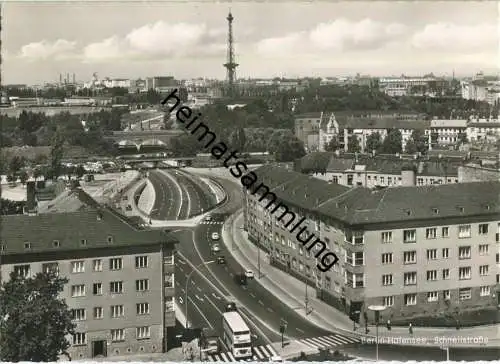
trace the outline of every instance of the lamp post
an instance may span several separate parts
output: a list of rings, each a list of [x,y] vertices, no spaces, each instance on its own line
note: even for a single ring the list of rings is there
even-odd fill
[[[196,268],[198,268],[204,265],[207,265],[212,263],[216,261],[213,260],[211,261],[199,263],[188,275],[186,280],[185,295],[185,304],[186,324],[186,329],[190,328],[189,327],[188,316],[188,294],[189,282],[193,273],[195,272]]]
[[[388,307],[384,306],[374,305],[370,305],[369,307],[368,305],[368,310],[372,311],[375,313],[376,333],[376,361],[378,361],[379,357],[379,342],[378,329],[380,314],[380,312],[386,309]]]
[[[440,349],[446,351],[446,361],[449,361],[449,347],[447,346],[442,345],[441,347],[440,345]]]

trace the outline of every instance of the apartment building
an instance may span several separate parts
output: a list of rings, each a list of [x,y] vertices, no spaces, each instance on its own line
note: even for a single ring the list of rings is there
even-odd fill
[[[464,119],[434,119],[436,120],[431,120],[430,125],[432,137],[432,144],[447,145],[459,143],[462,138],[466,137],[466,135],[468,120]]]
[[[388,188],[381,190],[372,190],[364,187],[350,188],[325,182],[296,172],[283,170],[274,166],[262,166],[254,172],[270,190],[251,188],[245,192],[245,228],[251,240],[268,251],[274,265],[316,288],[316,296],[351,315],[365,311],[369,304],[386,305],[384,316],[396,322],[422,317],[437,317],[453,312],[464,315],[472,312],[496,309],[498,293],[498,275],[496,257],[499,248],[500,222],[500,205],[498,201],[500,182],[489,182]],[[339,262],[324,273],[318,269],[318,256],[327,249],[339,256]],[[300,226],[308,228],[302,235],[305,245],[298,241],[287,228],[292,221],[306,219]],[[321,239],[324,245],[314,243],[308,246],[307,234],[313,234]],[[271,213],[276,204],[275,199],[282,205]]]
[[[313,112],[311,113],[306,113],[295,116],[294,129],[294,133],[297,138],[303,142],[305,147],[307,151],[316,151],[321,148],[321,141],[319,137],[320,132],[319,132],[322,121],[327,120],[333,113]]]
[[[162,231],[145,230],[108,208],[87,208],[79,211],[66,213],[50,213],[39,215],[13,215],[3,216],[1,222],[2,233],[0,251],[0,281],[8,279],[10,272],[15,270],[24,275],[29,276],[50,269],[69,279],[61,295],[72,311],[77,332],[69,339],[71,346],[68,352],[73,360],[101,356],[110,356],[161,352],[167,349],[166,337],[168,328],[175,326],[174,297],[174,250],[176,241]]]
[[[494,143],[500,140],[500,120],[496,119],[472,119],[467,125],[466,132],[467,138],[470,142],[489,143]]]
[[[332,153],[323,153],[319,152],[308,155],[302,158],[298,164],[296,170],[322,180],[347,186],[383,187],[427,185],[435,184],[458,183],[458,168],[460,163],[441,160],[424,160],[404,159],[400,157],[386,155],[378,156]]]

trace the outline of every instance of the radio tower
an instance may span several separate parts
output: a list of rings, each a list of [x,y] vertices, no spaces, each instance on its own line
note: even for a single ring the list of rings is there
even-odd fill
[[[234,19],[230,11],[227,17],[228,25],[228,36],[227,63],[224,64],[224,66],[227,70],[227,78],[229,89],[230,96],[234,96],[234,92],[235,70],[238,65],[235,61],[235,58],[233,46],[233,38],[232,23]]]

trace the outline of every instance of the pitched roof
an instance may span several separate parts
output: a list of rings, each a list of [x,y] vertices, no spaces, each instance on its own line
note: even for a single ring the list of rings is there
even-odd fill
[[[308,112],[310,113],[306,113],[300,114],[295,116],[295,119],[309,119],[320,118],[322,113],[320,112]]]
[[[314,152],[306,155],[300,159],[300,166],[299,164],[300,170],[304,173],[313,172],[326,172],[328,165],[334,154],[333,152]]]
[[[69,251],[96,248],[134,246],[161,243],[176,242],[163,231],[157,230],[144,230],[135,225],[125,217],[109,208],[105,207],[98,209],[93,209],[64,213],[52,213],[36,215],[6,215],[0,216],[1,242],[3,249],[0,254],[13,254],[32,253],[52,251]],[[24,242],[30,242],[32,247],[28,250],[24,250]],[[59,247],[54,247],[53,241],[59,241]],[[86,245],[81,244],[82,239],[86,239]],[[108,237],[112,237],[112,243],[108,243]]]
[[[392,118],[350,118],[352,119],[347,119],[342,123],[344,128],[355,129],[421,129],[426,129],[430,128],[430,121],[424,120],[399,120]]]
[[[471,183],[402,187],[394,187],[381,190],[373,190],[363,187],[349,188],[306,176],[299,173],[281,169],[274,166],[266,165],[255,171],[260,181],[271,189],[285,205],[288,203],[310,211],[315,211],[352,225],[363,224],[423,220],[435,218],[465,217],[470,216],[500,214],[500,182],[475,182]]]

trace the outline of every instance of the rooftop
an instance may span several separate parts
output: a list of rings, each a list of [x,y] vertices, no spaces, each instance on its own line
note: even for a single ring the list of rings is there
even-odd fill
[[[310,211],[314,211],[352,225],[425,220],[437,218],[468,217],[482,215],[500,215],[500,210],[500,182],[480,182],[423,186],[399,187],[394,187],[381,190],[372,190],[363,187],[349,188],[304,176],[299,173],[281,169],[274,166],[266,165],[254,171],[261,181],[269,187],[283,203],[296,206]]]
[[[143,230],[131,220],[108,207],[104,206],[100,208],[91,208],[84,210],[62,213],[51,213],[36,215],[6,215],[0,216],[0,224],[2,233],[1,238],[2,249],[0,254],[6,255],[62,251],[70,251],[97,248],[137,246],[164,243],[175,243],[175,240],[168,236],[164,231],[156,230]]]

